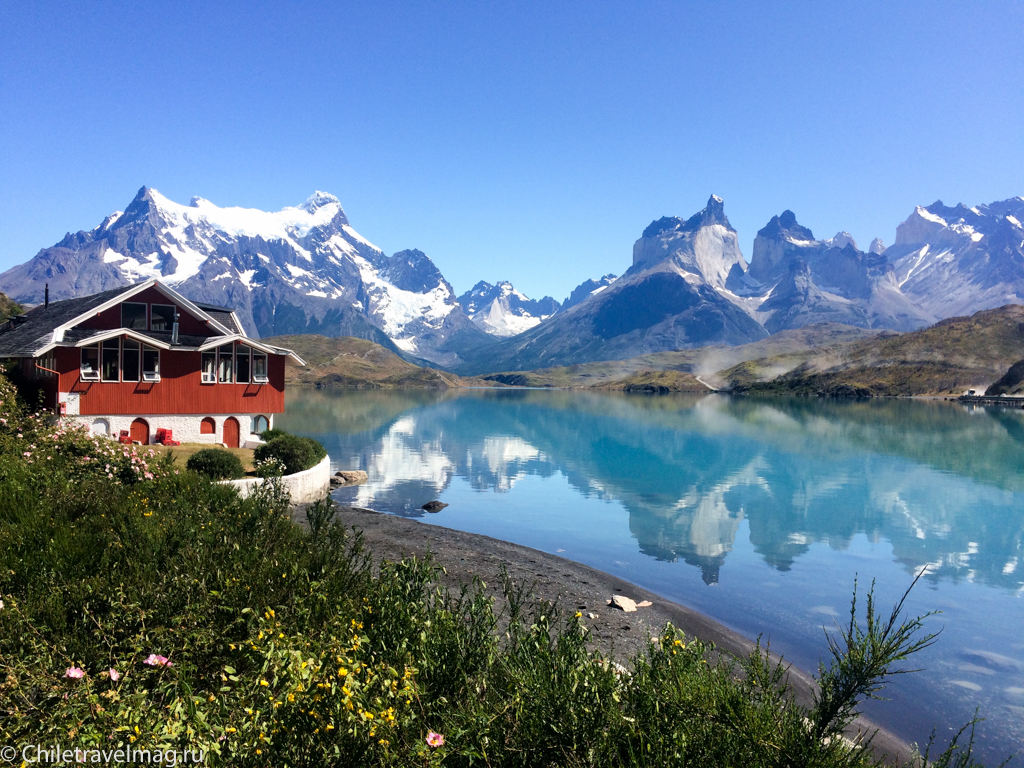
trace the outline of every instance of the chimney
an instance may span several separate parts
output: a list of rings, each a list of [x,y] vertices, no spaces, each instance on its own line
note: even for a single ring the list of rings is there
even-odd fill
[[[48,308],[49,300],[49,294],[48,283],[46,283],[44,289],[44,309]]]

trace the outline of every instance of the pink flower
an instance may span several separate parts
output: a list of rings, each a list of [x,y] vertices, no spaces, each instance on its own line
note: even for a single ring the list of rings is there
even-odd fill
[[[172,662],[165,656],[154,654],[150,654],[148,658],[143,663],[150,666],[164,666],[168,667],[173,666]]]
[[[115,668],[109,668],[109,677],[112,682],[117,682],[120,677],[119,671]]]
[[[65,671],[64,677],[70,679],[81,679],[85,674],[84,670],[80,668],[72,666]]]
[[[427,744],[432,747],[437,747],[441,746],[445,743],[444,736],[436,732],[430,731],[427,736],[426,739]]]

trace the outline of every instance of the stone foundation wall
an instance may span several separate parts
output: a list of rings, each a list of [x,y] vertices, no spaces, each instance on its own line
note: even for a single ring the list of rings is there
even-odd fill
[[[285,489],[288,493],[292,504],[310,503],[320,499],[330,491],[330,456],[325,456],[317,465],[307,470],[283,477],[282,481]],[[245,498],[258,486],[266,482],[264,478],[244,478],[244,479],[220,481],[224,484],[232,485],[237,488],[240,496]]]
[[[82,424],[95,435],[106,436],[116,439],[122,430],[130,430],[131,423],[137,418],[143,418],[149,425],[150,443],[154,443],[157,429],[169,429],[173,431],[173,439],[183,443],[195,443],[217,445],[222,444],[224,423],[229,417],[233,417],[238,421],[240,429],[239,442],[242,447],[252,448],[261,443],[257,435],[249,434],[252,418],[255,414],[220,414],[207,417],[200,415],[139,415],[63,416],[65,420]],[[212,418],[215,423],[214,434],[202,434],[200,431],[203,418]],[[273,428],[273,414],[264,414],[268,417],[269,426]]]

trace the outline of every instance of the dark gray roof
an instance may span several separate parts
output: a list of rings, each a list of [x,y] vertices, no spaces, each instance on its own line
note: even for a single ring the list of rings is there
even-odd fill
[[[231,310],[213,309],[208,309],[205,307],[201,307],[211,318],[225,327],[231,332],[241,334],[242,332],[235,322],[231,314]]]
[[[51,302],[47,308],[40,304],[19,317],[0,326],[0,357],[32,356],[36,350],[48,343],[54,329],[70,321],[93,308],[97,307],[130,290],[135,286],[124,286],[118,288],[84,297]]]
[[[38,306],[0,325],[0,358],[32,356],[41,348],[49,343],[56,328],[136,287],[136,285],[129,285],[84,297],[51,302],[48,307]],[[197,306],[232,333],[242,333],[233,320],[231,309],[208,304],[195,303]],[[70,328],[64,335],[64,344],[73,344],[99,332],[91,329]],[[209,337],[179,334],[177,346],[197,347],[208,341]],[[170,344],[171,332],[145,331],[135,331],[145,336]]]

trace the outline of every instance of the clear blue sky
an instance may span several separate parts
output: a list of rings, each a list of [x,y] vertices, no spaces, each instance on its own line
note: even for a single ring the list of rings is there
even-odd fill
[[[68,232],[92,228],[146,184],[183,203],[196,194],[217,203],[275,209],[300,203],[316,188],[336,193],[357,230],[389,253],[414,246],[429,254],[460,293],[479,280],[510,279],[528,295],[564,297],[582,279],[628,268],[632,244],[647,224],[663,215],[690,216],[715,192],[722,197],[748,260],[756,230],[787,207],[820,238],[849,229],[864,249],[875,235],[891,244],[897,224],[919,203],[979,203],[1024,194],[1024,4],[1017,2],[696,3],[676,2],[473,2],[0,3],[0,270],[24,261]]]

